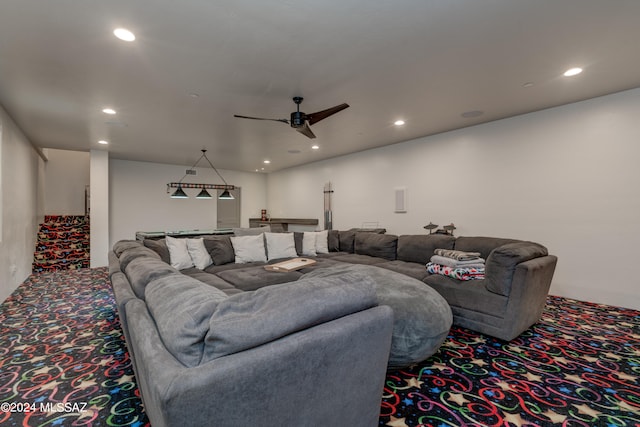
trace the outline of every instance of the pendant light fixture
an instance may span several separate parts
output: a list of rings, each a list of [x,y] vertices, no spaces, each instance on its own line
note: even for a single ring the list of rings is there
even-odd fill
[[[172,182],[167,185],[167,193],[169,193],[171,188],[176,188],[176,191],[169,197],[179,199],[184,199],[189,197],[184,191],[183,189],[197,188],[201,190],[199,194],[195,197],[198,199],[210,199],[212,198],[211,194],[206,189],[220,189],[224,190],[218,197],[218,199],[225,200],[231,200],[235,198],[228,190],[235,190],[235,186],[227,184],[227,183],[218,171],[213,165],[206,155],[206,149],[202,149],[202,154],[200,157],[191,168],[192,171],[203,157],[224,183],[224,185],[218,184],[183,183],[182,182],[187,175],[186,173],[178,182]]]

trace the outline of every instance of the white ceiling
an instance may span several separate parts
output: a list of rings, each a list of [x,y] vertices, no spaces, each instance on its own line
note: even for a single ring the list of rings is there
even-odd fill
[[[625,90],[640,87],[640,0],[311,0],[82,0],[5,0],[0,3],[0,103],[37,147],[76,150],[107,149],[111,158],[190,165],[198,158],[203,147],[218,168],[251,171],[264,167],[266,172]],[[286,119],[295,108],[291,98],[296,95],[305,97],[301,110],[310,113],[347,101],[351,107],[311,127],[318,139],[310,140],[282,123],[236,119],[233,114]],[[114,38],[112,30],[123,26],[135,32],[137,40],[130,44]],[[581,75],[568,79],[561,74],[574,65],[585,69]],[[478,118],[462,118],[462,112],[483,110]],[[100,111],[107,106],[119,111],[110,117]],[[404,128],[392,125],[398,117],[406,121]],[[107,147],[96,144],[102,138],[111,142]],[[320,150],[310,150],[313,142],[320,144]]]

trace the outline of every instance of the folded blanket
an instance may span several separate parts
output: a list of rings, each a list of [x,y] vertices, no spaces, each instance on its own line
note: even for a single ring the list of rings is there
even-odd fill
[[[426,265],[428,273],[433,274],[437,274],[453,278],[459,280],[463,281],[474,280],[479,280],[484,279],[484,268],[457,268],[455,269],[430,262]]]
[[[430,260],[433,263],[454,268],[484,268],[485,259],[477,257],[467,260],[463,261],[459,261],[454,259],[441,256],[437,255],[433,255]]]
[[[481,254],[478,252],[468,252],[456,250],[440,249],[435,249],[434,254],[437,255],[461,261],[467,260],[479,257]]]

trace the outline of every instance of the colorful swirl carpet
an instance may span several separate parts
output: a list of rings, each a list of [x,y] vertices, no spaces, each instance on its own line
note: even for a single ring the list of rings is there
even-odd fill
[[[629,426],[640,427],[640,312],[550,296],[542,320],[514,341],[507,343],[463,329],[454,327],[440,351],[424,362],[407,369],[387,373],[381,406],[380,426],[402,427],[489,426]],[[105,268],[36,274],[27,279],[0,307],[0,424],[10,426],[149,426],[134,378]]]

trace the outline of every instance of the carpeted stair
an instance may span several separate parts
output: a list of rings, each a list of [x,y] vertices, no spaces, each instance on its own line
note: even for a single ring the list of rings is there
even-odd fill
[[[39,228],[32,269],[33,273],[84,268],[89,268],[90,264],[89,239],[90,228],[89,223],[89,217],[68,215],[47,215]]]

